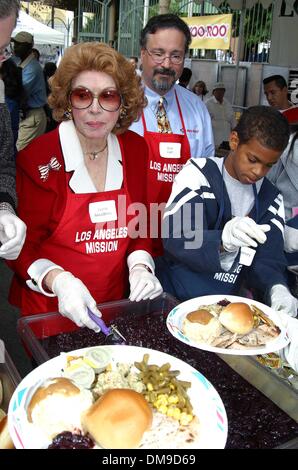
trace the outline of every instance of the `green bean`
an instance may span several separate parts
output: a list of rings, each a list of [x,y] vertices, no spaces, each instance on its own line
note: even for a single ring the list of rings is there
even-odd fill
[[[160,368],[160,372],[169,371],[169,370],[171,366],[169,363],[167,363],[163,364]]]
[[[134,365],[138,370],[143,371],[145,370],[144,364],[141,362],[134,362]]]
[[[191,383],[190,382],[182,381],[178,380],[179,383],[181,387],[187,388],[191,387]]]
[[[144,354],[143,358],[143,362],[145,366],[147,366],[149,358],[149,354]]]

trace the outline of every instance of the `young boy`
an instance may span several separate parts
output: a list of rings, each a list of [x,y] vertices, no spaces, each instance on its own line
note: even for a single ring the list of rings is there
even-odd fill
[[[284,210],[282,195],[265,177],[270,168],[276,163],[287,145],[289,137],[289,127],[286,119],[275,109],[263,106],[254,106],[245,111],[234,131],[230,135],[230,152],[227,158],[190,159],[176,177],[164,214],[163,230],[164,256],[159,265],[159,277],[165,290],[181,300],[212,294],[239,294],[244,282],[246,287],[257,289],[274,308],[296,317],[297,309],[297,301],[290,293],[287,287],[285,272],[286,263],[283,250]]]

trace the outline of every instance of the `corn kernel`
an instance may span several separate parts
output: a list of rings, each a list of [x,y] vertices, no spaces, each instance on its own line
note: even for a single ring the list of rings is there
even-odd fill
[[[181,413],[180,419],[179,420],[181,425],[185,425],[185,426],[189,424],[192,420],[193,419],[193,415],[185,413]]]
[[[167,414],[168,407],[166,405],[162,405],[156,409],[158,409],[158,411],[159,411],[163,414]]]
[[[168,417],[174,417],[174,414],[175,408],[171,407],[168,407],[167,414]]]
[[[178,396],[175,394],[173,394],[169,396],[168,402],[171,404],[177,404],[179,400]]]
[[[180,409],[179,408],[175,408],[174,411],[173,417],[174,419],[179,420],[181,413]]]
[[[153,385],[150,383],[148,383],[147,386],[147,390],[149,391],[153,391]]]

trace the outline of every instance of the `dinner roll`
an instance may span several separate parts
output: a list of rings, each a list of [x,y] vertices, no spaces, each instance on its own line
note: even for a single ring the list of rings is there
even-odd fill
[[[89,390],[81,389],[73,383],[70,379],[63,377],[49,378],[39,387],[34,391],[27,408],[27,420],[31,423],[50,440],[58,434],[65,431],[72,432],[77,429],[81,429],[81,414],[91,406],[93,402],[93,398],[92,394]]]
[[[82,422],[84,431],[89,433],[99,446],[108,449],[127,449],[139,447],[142,438],[145,431],[151,428],[152,420],[152,411],[146,399],[139,393],[133,390],[127,389],[113,389],[104,393],[86,412],[82,418]]]
[[[254,320],[253,313],[248,304],[240,302],[229,303],[226,307],[224,307],[219,316],[219,320],[224,327],[233,333],[242,334],[247,334],[253,329],[254,325]]]
[[[198,310],[188,313],[185,318],[183,324],[183,332],[188,338],[193,340],[198,343],[204,343],[211,344],[216,337],[220,335],[223,329],[221,324],[216,317],[211,314],[208,310],[204,309],[198,309]]]

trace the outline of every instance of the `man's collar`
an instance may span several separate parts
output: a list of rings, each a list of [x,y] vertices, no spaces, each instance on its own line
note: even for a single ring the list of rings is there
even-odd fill
[[[148,102],[148,106],[152,109],[153,112],[155,112],[161,95],[149,88],[149,87],[145,86],[145,94],[147,98]],[[175,86],[173,86],[163,97],[165,98],[166,106],[171,106],[175,96],[174,93]]]

